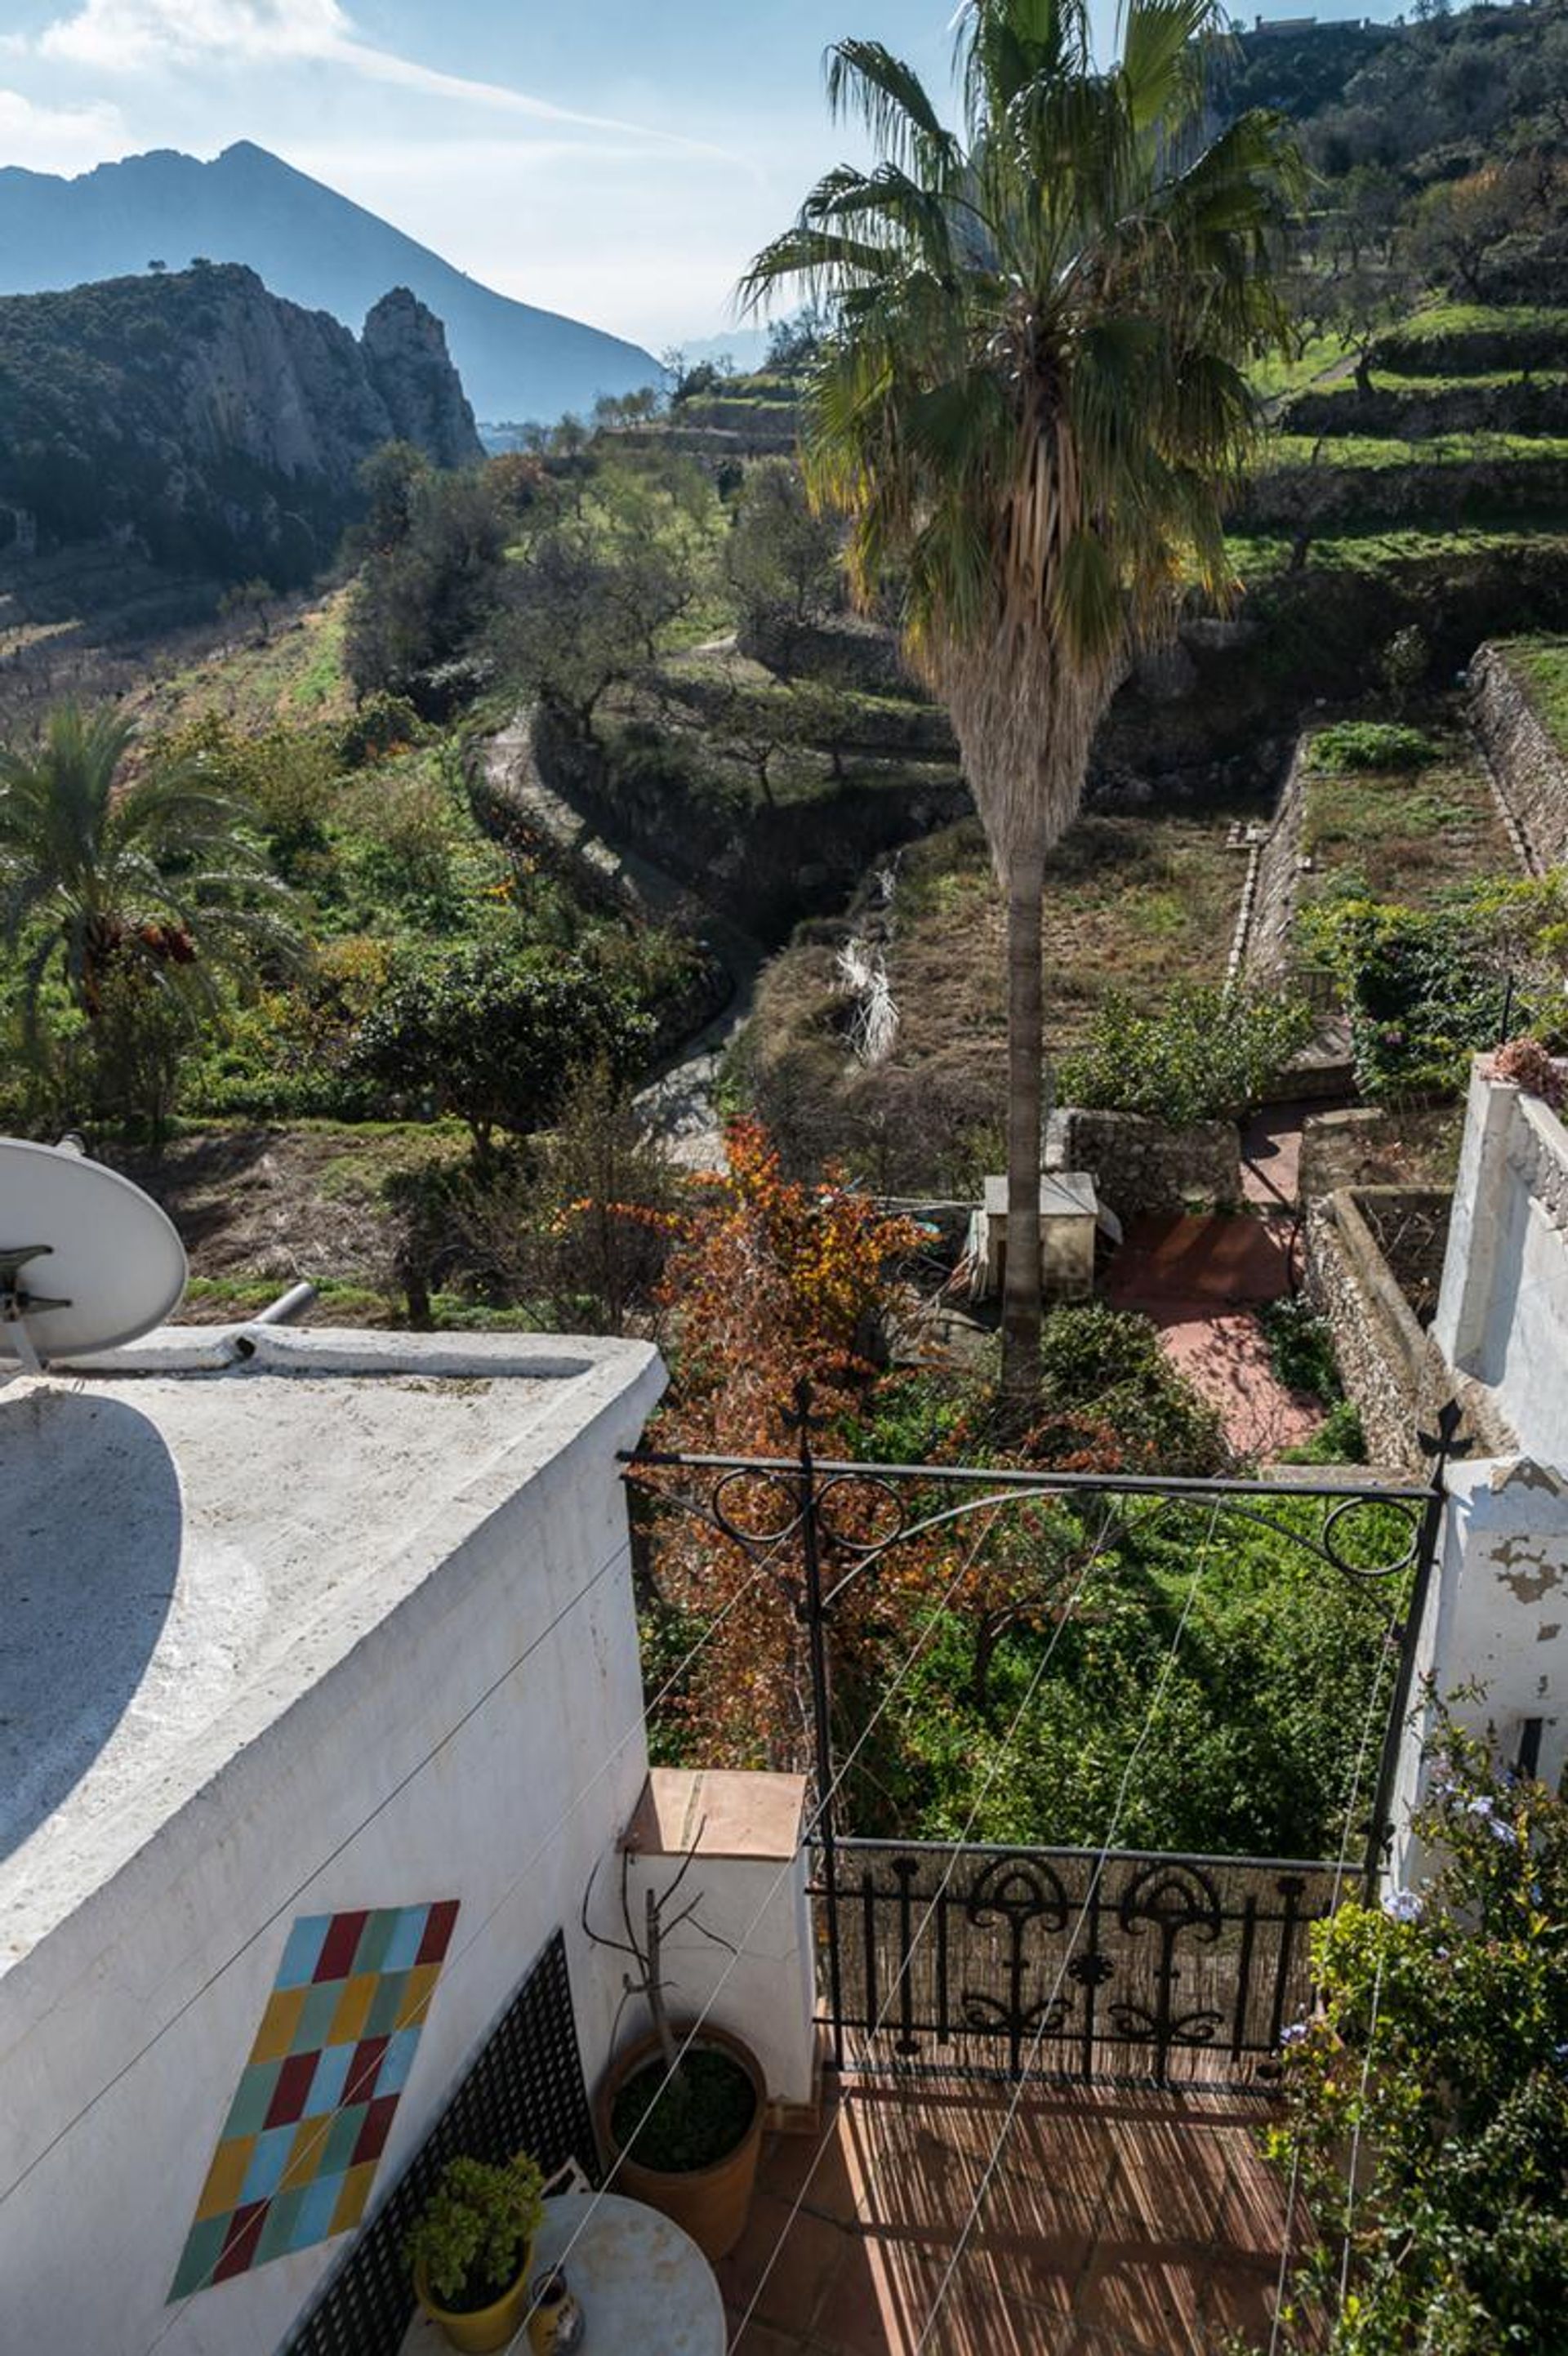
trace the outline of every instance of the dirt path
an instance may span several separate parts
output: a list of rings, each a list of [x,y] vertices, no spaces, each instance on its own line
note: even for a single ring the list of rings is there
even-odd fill
[[[689,887],[639,853],[611,844],[585,813],[541,777],[532,755],[531,714],[524,710],[486,744],[483,757],[486,778],[494,795],[513,804],[532,826],[586,869],[623,907],[706,942],[728,975],[733,988],[725,1007],[688,1042],[679,1060],[641,1091],[636,1102],[674,1160],[693,1170],[724,1167],[723,1127],[716,1103],[716,1088],[725,1050],[751,1015],[757,980],[767,954],[757,938],[706,905]]]

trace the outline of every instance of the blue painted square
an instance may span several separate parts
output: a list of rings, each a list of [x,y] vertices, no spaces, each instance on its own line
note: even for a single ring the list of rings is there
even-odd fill
[[[309,1983],[315,1973],[333,1917],[325,1915],[297,1919],[291,1930],[275,1983],[276,1989],[285,1989]]]
[[[357,2049],[355,2043],[342,2043],[324,2049],[306,2104],[306,2115],[317,2116],[334,2112],[342,2105],[349,2072]]]
[[[413,2025],[395,2033],[390,2040],[376,2082],[377,2096],[401,2092],[406,2084],[419,2043],[422,2025]]]
[[[425,1905],[402,1910],[388,1943],[381,1968],[388,1972],[405,1971],[413,1967],[416,1962],[429,1916],[429,1907]]]
[[[291,2246],[296,2249],[306,2248],[328,2237],[336,2207],[343,2189],[343,2175],[339,2173],[318,2178],[304,2190],[295,2225]]]
[[[278,2190],[297,2131],[297,2122],[264,2132],[259,2136],[243,2182],[240,2205],[268,2198]]]

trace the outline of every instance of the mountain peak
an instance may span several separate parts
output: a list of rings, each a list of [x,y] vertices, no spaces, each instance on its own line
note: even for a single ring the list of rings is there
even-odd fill
[[[600,394],[624,392],[660,380],[659,363],[639,348],[580,323],[504,297],[465,275],[433,252],[256,143],[242,138],[209,163],[175,150],[153,151],[102,166],[72,181],[18,169],[0,170],[0,294],[41,292],[144,273],[154,259],[174,272],[199,257],[252,267],[272,291],[313,310],[325,310],[355,332],[389,286],[405,286],[441,324],[474,411],[491,421],[555,418],[567,410],[588,411]]]

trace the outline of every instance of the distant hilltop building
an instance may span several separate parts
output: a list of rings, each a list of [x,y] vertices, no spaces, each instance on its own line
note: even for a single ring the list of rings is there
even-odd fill
[[[1338,33],[1352,29],[1373,30],[1374,20],[1333,19],[1324,20],[1312,16],[1267,18],[1260,15],[1255,16],[1253,31],[1256,36],[1298,36],[1316,32]]]

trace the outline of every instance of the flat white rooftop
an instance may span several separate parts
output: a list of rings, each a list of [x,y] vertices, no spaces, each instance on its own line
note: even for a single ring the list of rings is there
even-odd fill
[[[264,1731],[617,1397],[657,1365],[649,1345],[616,1341],[169,1328],[103,1363],[0,1383],[0,1976],[110,1878],[239,1751]]]

